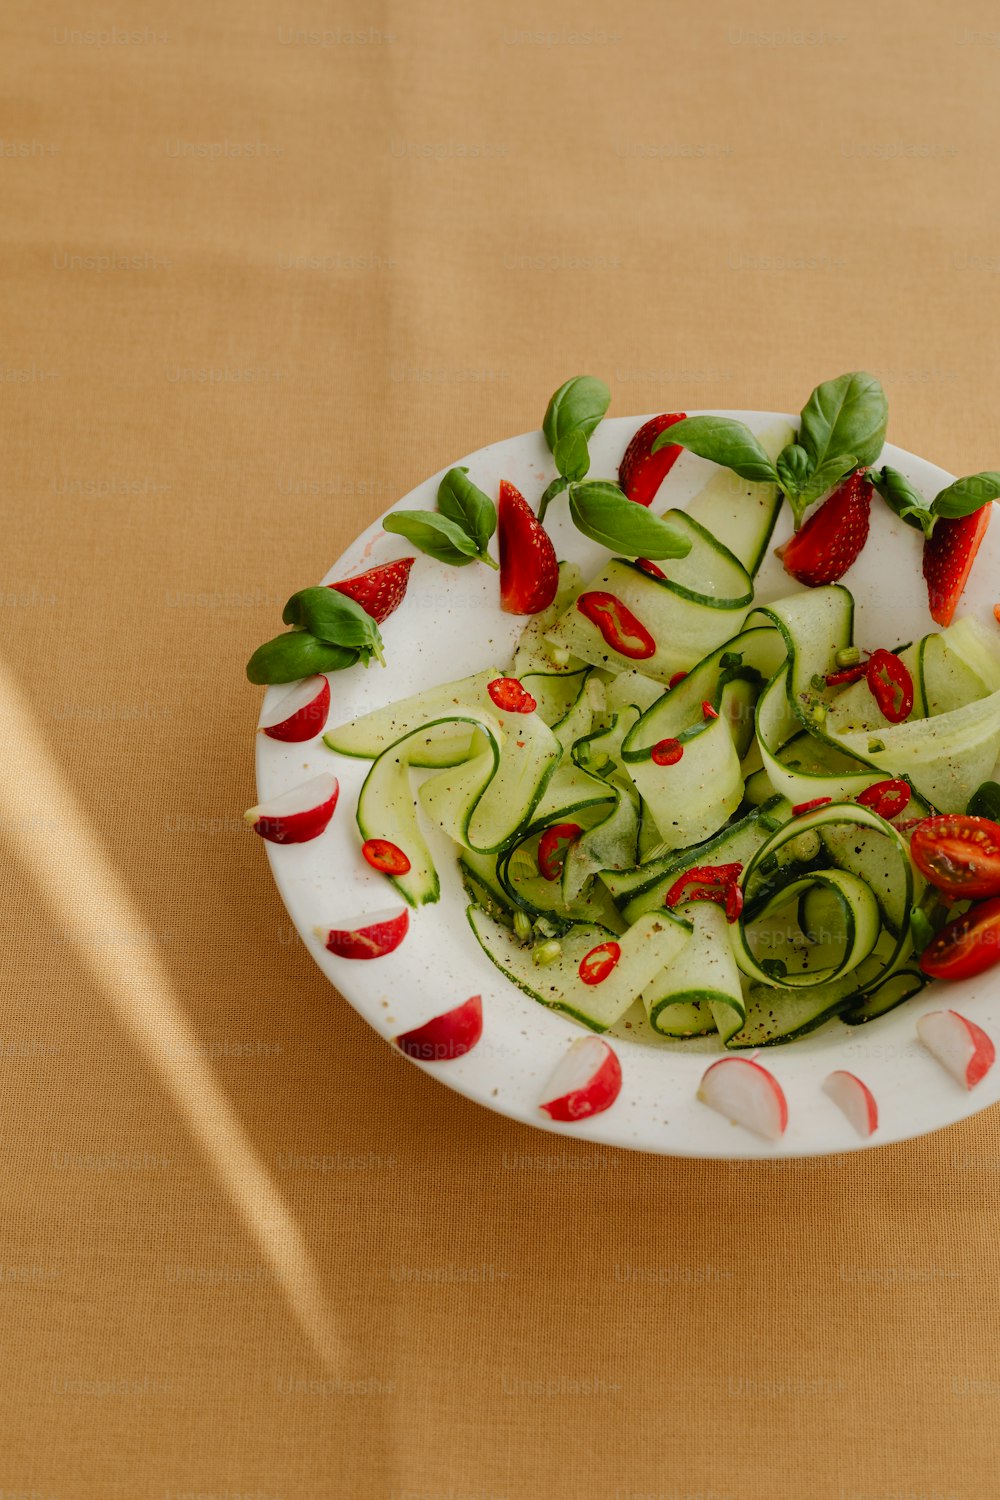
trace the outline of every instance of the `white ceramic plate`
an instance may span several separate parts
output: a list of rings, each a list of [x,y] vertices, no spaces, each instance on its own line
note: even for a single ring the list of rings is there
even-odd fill
[[[392,1038],[480,992],[484,1010],[483,1039],[465,1057],[420,1065],[461,1094],[524,1123],[589,1141],[665,1154],[722,1158],[798,1156],[846,1151],[901,1140],[960,1121],[1000,1098],[1000,1065],[967,1093],[917,1041],[916,1020],[927,1011],[953,1006],[1000,1040],[1000,985],[992,975],[952,986],[935,985],[883,1018],[856,1029],[837,1021],[789,1045],[766,1049],[761,1059],[781,1082],[789,1103],[789,1128],[775,1145],[730,1124],[696,1099],[697,1084],[709,1062],[724,1051],[715,1039],[645,1042],[635,1031],[613,1041],[623,1069],[623,1089],[612,1109],[579,1124],[555,1125],[537,1107],[549,1075],[572,1041],[586,1033],[571,1021],[542,1007],[509,983],[482,952],[467,922],[454,848],[443,835],[427,834],[441,875],[441,901],[412,913],[409,935],[397,951],[372,963],[338,959],[327,952],[313,932],[395,904],[395,892],[363,861],[353,812],[369,763],[334,755],[321,741],[291,746],[257,735],[258,798],[270,798],[325,770],[340,777],[340,803],[331,825],[319,839],[298,846],[267,846],[274,877],[298,932],[331,982],[382,1037]],[[419,555],[403,605],[382,626],[388,665],[332,674],[330,727],[421,689],[508,661],[525,620],[499,609],[497,573],[478,564],[455,569]],[[921,569],[921,537],[875,498],[869,544],[844,580],[857,599],[856,639],[868,647],[897,645],[931,630]],[[555,470],[540,432],[496,442],[463,460],[478,486],[494,496],[502,477],[512,481],[534,504]],[[858,1074],[872,1089],[880,1110],[879,1130],[864,1142],[820,1087],[829,1072],[840,1067]],[[336,581],[413,551],[375,522],[338,561],[322,581]],[[587,577],[608,555],[572,527],[563,496],[553,503],[545,520],[560,557],[578,561]],[[624,448],[645,417],[605,419],[591,441],[592,477],[615,476]],[[1000,535],[991,530],[961,608],[992,624]],[[685,452],[672,470],[653,508],[684,507],[715,467]],[[887,444],[883,456],[928,495],[953,477],[929,462]],[[798,588],[771,553],[759,573],[757,598],[766,602]],[[434,508],[439,474],[399,501],[400,508]],[[760,431],[776,413],[727,412]],[[791,530],[787,506],[779,518],[774,544]],[[273,688],[264,699],[267,711],[284,688]]]

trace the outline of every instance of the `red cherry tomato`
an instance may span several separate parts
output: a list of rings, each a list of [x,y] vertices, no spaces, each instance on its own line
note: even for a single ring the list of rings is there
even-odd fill
[[[393,843],[383,839],[375,838],[366,840],[362,846],[362,854],[370,866],[382,873],[392,876],[398,876],[407,873],[411,867],[411,862],[405,853]]]
[[[621,949],[618,941],[608,941],[589,951],[580,962],[578,970],[580,979],[587,985],[596,985],[602,983],[613,971],[621,958]]]
[[[537,702],[516,677],[497,678],[488,684],[487,691],[494,704],[503,711],[513,713],[532,713],[537,707]]]
[[[653,656],[656,651],[656,642],[646,628],[617,596],[605,591],[589,591],[580,595],[576,602],[577,609],[598,628],[607,644],[622,655],[635,660],[642,660]]]
[[[650,753],[652,761],[658,766],[667,766],[675,764],[680,761],[684,753],[684,746],[680,741],[674,738],[666,738],[654,745]]]
[[[569,844],[583,833],[582,827],[573,823],[564,823],[551,826],[545,830],[539,841],[537,852],[537,861],[539,872],[546,881],[554,881],[560,878]]]
[[[912,678],[906,666],[899,657],[879,647],[871,656],[864,671],[868,685],[882,713],[890,723],[903,723],[912,711],[914,700],[914,690]]]
[[[877,814],[887,820],[893,819],[905,809],[911,799],[911,789],[904,780],[887,780],[871,786],[857,796],[856,801],[860,805],[872,808]]]
[[[965,815],[941,815],[922,820],[913,832],[910,845],[911,856],[915,865],[934,886],[956,899],[1000,896],[1000,825],[984,818]]]
[[[924,950],[920,958],[920,968],[931,978],[947,980],[963,980],[982,973],[1000,962],[1000,897],[975,904],[963,915],[946,925]]]

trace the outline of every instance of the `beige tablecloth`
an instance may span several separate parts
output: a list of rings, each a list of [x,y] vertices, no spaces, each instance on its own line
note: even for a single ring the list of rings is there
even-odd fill
[[[242,668],[292,590],[318,575],[379,511],[440,465],[491,440],[537,426],[550,391],[583,369],[609,379],[617,413],[708,406],[796,409],[816,380],[861,365],[880,373],[891,397],[891,438],[961,473],[999,464],[997,106],[1000,54],[992,6],[792,6],[498,4],[135,4],[10,3],[3,27],[3,527],[0,590],[3,912],[0,1496],[56,1500],[327,1500],[649,1500],[845,1500],[998,1497],[998,1120],[995,1111],[933,1137],[851,1158],[752,1166],[657,1159],[558,1141],[485,1113],[398,1060],[329,987],[292,934],[258,842],[243,829],[257,701]]]

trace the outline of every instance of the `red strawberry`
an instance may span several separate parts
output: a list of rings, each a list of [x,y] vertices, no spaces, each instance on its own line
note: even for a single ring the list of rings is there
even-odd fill
[[[410,571],[415,559],[407,557],[371,569],[353,578],[327,586],[355,600],[377,623],[382,623],[401,603],[406,592]]]
[[[788,541],[776,550],[787,572],[808,586],[826,585],[840,579],[858,557],[868,536],[873,489],[864,470],[859,469],[846,477],[820,507]]]
[[[513,485],[504,480],[500,482],[498,512],[498,536],[500,559],[500,597],[503,610],[516,614],[535,614],[552,604],[558,585],[558,566],[554,547],[547,533],[523,497]]]
[[[645,423],[631,439],[619,468],[619,484],[629,499],[648,507],[654,498],[663,480],[683,450],[679,444],[666,445],[655,453],[651,453],[652,444],[662,431],[685,417],[685,412],[659,415]]]
[[[966,584],[974,560],[992,517],[992,502],[966,516],[955,519],[939,518],[924,544],[923,573],[927,584],[930,613],[935,622],[943,626],[949,625]]]

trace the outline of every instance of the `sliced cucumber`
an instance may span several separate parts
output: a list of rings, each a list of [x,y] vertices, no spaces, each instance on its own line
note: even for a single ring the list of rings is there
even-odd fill
[[[529,822],[562,753],[553,733],[536,713],[518,715],[506,735],[495,718],[484,713],[478,717],[479,747],[466,764],[431,775],[419,788],[420,803],[428,815],[457,843],[480,852],[493,852],[503,847]]]
[[[585,667],[575,671],[562,673],[551,671],[525,673],[520,678],[522,686],[535,699],[537,706],[536,711],[546,724],[553,728],[564,721],[585,694],[587,681],[592,672],[591,668]]]
[[[472,706],[474,713],[481,709],[491,714],[495,709],[486,691],[488,684],[502,674],[493,667],[469,677],[428,689],[365,715],[326,733],[323,738],[328,748],[346,756],[373,759],[389,746],[422,727],[449,719],[461,719],[460,705]],[[441,760],[421,760],[415,746],[408,756],[410,765],[441,765]],[[454,730],[455,741],[460,744],[464,734],[466,743],[466,759],[468,752],[468,730],[459,723]],[[447,741],[439,738],[436,747]]]
[[[644,916],[619,936],[596,924],[573,926],[559,941],[562,949],[553,962],[541,967],[534,962],[532,947],[522,946],[506,928],[473,904],[468,909],[468,919],[484,951],[501,971],[522,990],[546,1006],[562,1011],[596,1032],[604,1031],[619,1020],[655,974],[677,956],[690,936],[690,927],[668,913]],[[597,985],[584,983],[578,974],[581,961],[595,948],[613,940],[619,944],[622,956],[607,978]]]
[[[666,847],[679,849],[711,837],[736,811],[742,801],[743,783],[739,759],[727,718],[721,716],[705,720],[676,736],[682,747],[682,757],[673,764],[659,765],[651,757],[628,762],[628,772],[651,812]]]
[[[938,716],[987,696],[988,688],[983,680],[950,645],[944,634],[934,633],[923,638],[920,644],[918,678],[926,716]],[[919,717],[915,711],[911,718]]]
[[[662,1035],[677,1035],[676,1026],[685,1019],[677,1007],[698,1006],[697,1016],[701,1019],[705,1007],[724,1041],[742,1027],[746,1014],[739,971],[734,955],[725,914],[718,905],[708,902],[690,902],[677,909],[677,914],[692,925],[692,937],[671,964],[658,974],[643,991],[642,997],[651,1027]],[[661,1027],[661,1018],[666,1010],[670,1012]]]
[[[692,499],[687,508],[689,514],[713,535],[724,537],[728,548],[752,576],[756,574],[767,550],[784,497],[776,484],[745,481],[729,470],[720,469]],[[784,420],[767,425],[757,436],[768,457],[774,462],[784,447],[794,440],[794,429]]]
[[[838,692],[828,703],[825,727],[827,734],[840,735],[854,731],[874,732],[886,727],[889,722],[879,708],[876,700],[866,680],[862,679]],[[911,718],[925,717],[929,711],[924,693],[921,660],[925,641],[940,637],[927,637],[897,654],[909,672],[914,686],[914,705]],[[836,671],[835,665],[831,665],[828,670]]]
[[[385,839],[398,847],[410,861],[410,869],[403,875],[387,876],[408,904],[414,906],[436,902],[440,895],[440,882],[431,854],[418,822],[405,747],[391,746],[376,758],[363,784],[359,797],[356,817],[362,839]]]
[[[947,628],[942,635],[950,649],[957,653],[965,663],[984,684],[989,693],[1000,691],[1000,647],[995,629],[987,629],[974,616],[964,616]]]
[[[515,652],[511,674],[518,677],[530,672],[574,672],[584,665],[581,659],[570,656],[560,661],[553,656],[552,647],[544,638],[583,587],[583,575],[575,563],[563,561],[559,563],[557,592],[551,605],[531,618],[522,631]]]

